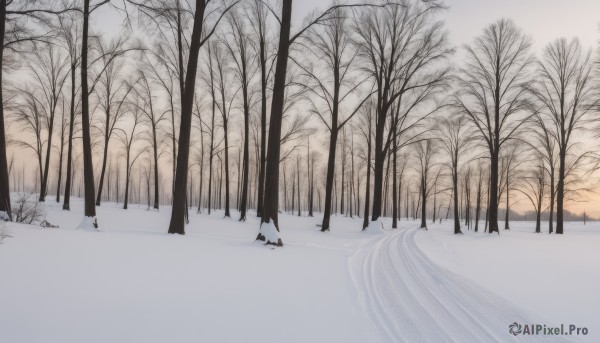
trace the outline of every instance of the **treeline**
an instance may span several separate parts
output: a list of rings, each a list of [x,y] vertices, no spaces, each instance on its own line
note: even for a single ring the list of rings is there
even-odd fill
[[[257,238],[280,246],[278,212],[323,216],[321,230],[328,231],[333,213],[363,217],[363,228],[379,224],[380,217],[392,217],[393,229],[401,218],[420,218],[422,228],[430,221],[453,217],[455,234],[465,226],[498,233],[500,220],[509,230],[513,205],[533,207],[537,233],[546,219],[549,232],[564,233],[565,202],[580,200],[591,191],[598,160],[593,141],[600,98],[595,55],[576,39],[551,41],[537,56],[531,49],[531,39],[510,20],[503,19],[487,26],[472,42],[458,49],[450,45],[442,17],[447,8],[442,1],[402,0],[333,5],[324,11],[313,13],[292,30],[292,1],[268,2],[257,0],[183,2],[179,0],[65,1],[12,1],[0,5],[1,110],[0,119],[0,210],[11,216],[10,192],[33,188],[44,202],[51,193],[69,211],[71,194],[85,196],[84,228],[98,227],[95,209],[105,201],[145,203],[156,210],[163,204],[173,204],[169,232],[183,234],[189,211],[224,210],[224,216],[245,220],[251,209],[263,220]],[[99,12],[123,19],[123,31],[115,37],[105,37],[95,29]],[[7,156],[7,146],[33,151],[36,160],[35,181],[29,184],[31,164],[16,165],[15,158]],[[458,50],[463,58],[454,60]]]

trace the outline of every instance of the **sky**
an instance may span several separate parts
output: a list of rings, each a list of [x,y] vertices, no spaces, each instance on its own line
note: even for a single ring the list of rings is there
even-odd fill
[[[450,8],[441,16],[446,22],[451,41],[454,45],[459,46],[472,41],[474,37],[480,34],[485,26],[501,18],[512,18],[525,33],[531,35],[534,41],[534,49],[540,49],[546,44],[557,38],[564,37],[568,38],[579,37],[584,46],[596,45],[600,37],[600,0],[447,0],[446,5]],[[293,4],[293,16],[294,24],[298,27],[306,15],[316,8],[325,9],[328,2],[321,0],[296,0]]]

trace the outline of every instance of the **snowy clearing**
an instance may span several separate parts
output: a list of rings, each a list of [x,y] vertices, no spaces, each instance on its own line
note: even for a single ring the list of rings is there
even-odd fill
[[[187,236],[166,235],[170,209],[164,206],[159,213],[135,206],[125,212],[116,204],[106,204],[98,208],[98,219],[102,232],[75,230],[81,221],[81,201],[77,198],[71,212],[65,212],[55,203],[47,203],[48,221],[60,225],[60,229],[43,229],[38,226],[10,224],[11,236],[0,244],[0,342],[417,342],[515,341],[508,331],[508,325],[515,321],[558,325],[562,323],[586,326],[590,333],[581,340],[593,342],[598,340],[600,270],[596,267],[599,256],[600,232],[599,224],[570,225],[564,237],[529,233],[530,223],[515,223],[513,231],[501,233],[500,237],[469,232],[454,237],[449,223],[431,225],[430,231],[417,230],[418,223],[401,221],[399,230],[389,230],[390,224],[384,220],[385,234],[360,233],[361,220],[334,216],[331,233],[321,233],[316,225],[321,219],[281,215],[283,248],[272,248],[253,241],[259,229],[258,220],[252,215],[244,222],[223,218],[221,210],[210,215],[192,213]],[[518,341],[548,341],[549,337],[519,336]]]

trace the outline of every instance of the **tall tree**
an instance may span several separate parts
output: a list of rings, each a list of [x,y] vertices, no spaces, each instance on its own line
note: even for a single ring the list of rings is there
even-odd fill
[[[54,135],[55,120],[63,88],[69,74],[68,61],[60,48],[48,42],[38,45],[34,50],[28,67],[41,92],[38,98],[40,110],[43,111],[45,120],[44,124],[45,128],[46,136],[45,140],[46,144],[45,161],[43,165],[42,176],[39,193],[39,201],[45,201],[47,190],[48,179],[52,147],[52,143]]]
[[[257,191],[258,195],[256,208],[257,212],[257,216],[261,216],[263,202],[265,178],[266,156],[267,130],[267,102],[268,96],[267,89],[270,71],[268,70],[269,54],[270,49],[268,37],[269,29],[267,21],[268,9],[266,4],[261,0],[253,0],[247,13],[253,23],[252,28],[256,36],[255,40],[259,43],[256,55],[260,70],[261,107],[260,118],[260,146],[258,187]]]
[[[468,117],[477,130],[479,136],[487,148],[490,160],[489,215],[489,233],[498,232],[498,207],[499,159],[502,147],[516,135],[528,118],[526,111],[529,107],[526,88],[529,82],[528,68],[533,62],[530,54],[531,42],[511,20],[502,19],[485,28],[483,34],[476,38],[472,44],[465,47],[467,56],[465,67],[461,69],[459,82],[460,92],[456,98],[457,108]]]
[[[439,105],[428,108],[437,96],[446,86],[449,81],[450,66],[444,63],[453,51],[448,45],[447,34],[441,22],[435,20],[435,16],[444,8],[441,3],[434,1],[425,2],[406,0],[393,5],[376,8],[370,8],[357,18],[355,28],[357,36],[356,43],[359,55],[364,61],[364,70],[372,76],[375,81],[376,101],[376,113],[374,145],[374,170],[373,199],[371,220],[376,221],[382,214],[385,162],[390,150],[393,136],[398,135],[400,147],[418,140],[423,130],[414,130],[430,115],[440,109]]]
[[[136,90],[138,101],[137,106],[145,118],[150,130],[150,140],[152,148],[152,157],[154,184],[154,196],[153,209],[159,209],[159,169],[158,165],[159,157],[159,140],[158,136],[161,124],[166,118],[167,111],[160,112],[156,104],[156,97],[153,91],[152,85],[148,79],[144,70],[140,70]]]
[[[438,133],[440,138],[441,146],[449,156],[449,160],[446,167],[451,170],[452,188],[452,193],[454,217],[454,234],[462,233],[460,225],[458,199],[458,180],[461,164],[461,160],[468,148],[470,130],[467,124],[468,119],[461,115],[454,118],[441,118],[438,128]]]
[[[44,41],[49,34],[49,30],[43,29],[41,33],[28,30],[25,25],[21,25],[23,20],[27,21],[31,25],[48,23],[47,15],[60,15],[75,10],[75,6],[71,6],[67,1],[62,4],[67,5],[57,8],[53,6],[57,4],[53,1],[42,0],[36,1],[14,1],[0,0],[0,85],[4,85],[3,78],[3,73],[5,65],[6,50],[13,51],[18,51],[21,44],[33,41]],[[4,212],[11,219],[11,210],[9,174],[6,151],[7,145],[4,105],[6,100],[3,95],[3,87],[0,87],[0,212]]]
[[[228,90],[230,90],[230,75],[227,63],[227,57],[220,43],[216,42],[212,49],[215,56],[214,65],[217,84],[217,88],[220,98],[216,103],[217,109],[221,112],[224,143],[224,157],[222,161],[224,163],[225,189],[225,206],[224,217],[231,217],[230,212],[230,184],[229,161],[229,120],[234,98]]]
[[[427,229],[427,224],[426,220],[427,214],[427,201],[432,193],[436,182],[435,178],[439,177],[439,172],[434,172],[436,150],[437,152],[436,140],[430,139],[424,139],[415,144],[414,155],[417,161],[417,165],[416,167],[419,178],[420,203],[421,215],[421,223],[420,228],[424,228]]]
[[[591,58],[591,51],[584,51],[578,39],[568,40],[561,38],[551,43],[545,47],[542,57],[536,66],[539,77],[532,88],[532,93],[537,101],[540,113],[548,120],[548,129],[552,132],[551,136],[555,140],[558,151],[558,165],[556,199],[556,234],[564,234],[564,216],[565,186],[568,175],[568,167],[566,161],[568,154],[577,154],[574,148],[576,141],[573,134],[582,131],[591,119],[591,114],[598,109],[600,98],[597,94]]]
[[[101,202],[104,185],[104,181],[108,159],[108,155],[110,140],[115,130],[116,126],[125,114],[124,105],[136,82],[120,79],[124,66],[123,56],[124,48],[127,39],[121,36],[108,43],[102,40],[98,40],[99,58],[102,62],[100,73],[96,76],[98,80],[98,87],[97,92],[99,99],[99,107],[102,109],[104,116],[100,121],[99,126],[104,139],[102,164],[100,172],[96,202],[96,206],[100,206]]]
[[[190,143],[191,125],[196,82],[196,74],[200,49],[206,42],[214,32],[222,16],[234,6],[237,2],[222,10],[220,15],[212,27],[207,33],[203,35],[203,28],[205,20],[205,12],[210,15],[211,11],[206,12],[206,7],[209,1],[205,0],[196,0],[196,9],[194,15],[193,28],[190,40],[190,45],[182,98],[181,121],[180,126],[174,194],[174,198],[170,223],[168,232],[174,234],[185,234],[186,196],[188,176]]]
[[[330,12],[326,22],[322,25],[312,26],[304,37],[304,45],[317,62],[309,61],[312,68],[307,65],[305,57],[299,61],[293,59],[310,81],[305,86],[313,94],[312,107],[311,111],[322,121],[329,133],[329,143],[325,193],[325,206],[321,228],[322,232],[329,231],[330,223],[333,187],[333,181],[335,173],[336,153],[339,133],[357,112],[366,99],[362,100],[344,117],[340,117],[340,106],[353,100],[359,88],[366,80],[351,80],[356,70],[356,50],[351,49],[348,19],[348,10],[344,8],[336,8]]]
[[[228,16],[228,20],[230,27],[230,41],[224,40],[226,46],[234,63],[234,68],[236,76],[241,85],[242,95],[242,108],[244,119],[244,133],[242,177],[241,175],[242,189],[239,209],[240,211],[240,221],[245,221],[248,204],[248,180],[250,164],[249,148],[250,132],[251,82],[256,69],[253,62],[255,61],[254,52],[255,49],[250,38],[246,22],[239,12],[231,11]]]
[[[102,0],[92,3],[92,0],[84,0],[83,7],[83,19],[81,49],[81,93],[82,98],[81,103],[82,108],[81,125],[82,129],[83,161],[84,186],[85,190],[84,195],[84,219],[80,225],[80,228],[86,230],[98,230],[98,223],[96,218],[95,197],[95,186],[93,166],[90,125],[90,114],[89,97],[95,82],[92,85],[91,90],[88,84],[88,68],[91,66],[88,60],[89,44],[89,16],[96,10],[110,1]]]
[[[138,128],[142,120],[142,113],[139,104],[130,111],[131,115],[130,122],[131,120],[130,131],[126,129],[118,129],[116,132],[117,137],[123,147],[125,160],[125,191],[123,209],[128,209],[129,200],[131,175],[133,167],[138,158],[146,151],[144,149],[134,150],[137,141],[139,141],[141,133]],[[138,191],[141,191],[141,187],[138,187]],[[140,199],[138,195],[138,203]]]
[[[66,167],[65,193],[63,201],[63,210],[70,210],[70,201],[72,182],[73,137],[74,133],[76,117],[76,106],[77,108],[76,98],[78,87],[76,86],[77,68],[80,62],[81,53],[80,46],[81,31],[78,27],[79,22],[76,16],[72,14],[66,17],[60,17],[60,35],[69,54],[70,80],[70,98],[69,121],[69,125]]]

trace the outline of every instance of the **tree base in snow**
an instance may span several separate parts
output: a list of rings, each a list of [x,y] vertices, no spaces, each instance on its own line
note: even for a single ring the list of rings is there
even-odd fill
[[[97,218],[95,217],[90,217],[84,216],[83,220],[82,221],[78,227],[78,229],[86,231],[101,231],[98,229],[98,225]]]
[[[279,237],[278,231],[274,224],[272,220],[268,223],[261,223],[258,235],[256,240],[265,241],[265,245],[283,246],[282,240]]]

